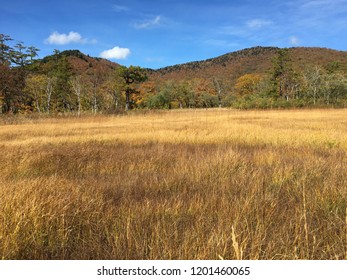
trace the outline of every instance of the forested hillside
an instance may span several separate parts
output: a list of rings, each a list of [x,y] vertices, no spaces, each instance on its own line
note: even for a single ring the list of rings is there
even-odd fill
[[[283,49],[272,47],[256,47],[233,52],[211,59],[166,67],[156,70],[132,66],[128,68],[101,58],[94,58],[75,50],[61,52],[54,50],[53,54],[42,59],[36,59],[39,50],[34,47],[26,47],[21,41],[14,46],[12,38],[6,35],[0,35],[0,104],[2,113],[28,113],[33,112],[46,113],[75,112],[79,115],[83,112],[114,112],[137,108],[161,109],[222,107],[247,108],[331,107],[347,107],[347,52],[321,48],[297,48]]]
[[[156,84],[161,84],[161,92],[153,98],[157,103],[151,104],[158,107],[164,106],[164,101],[174,98],[180,107],[203,107],[230,106],[241,108],[297,107],[316,106],[345,106],[346,88],[347,53],[324,48],[297,48],[283,49],[272,47],[255,47],[230,53],[211,59],[167,67],[150,73],[150,79]],[[182,96],[180,100],[167,93],[177,92],[178,96]],[[177,105],[166,102],[166,106]]]
[[[212,76],[217,76],[225,79],[234,80],[245,74],[258,73],[266,74],[270,70],[273,65],[272,61],[280,49],[275,47],[261,47],[256,47],[229,53],[218,57],[209,59],[202,61],[198,61],[162,68],[152,73],[155,78],[172,79],[183,79],[184,77],[195,78],[209,78]],[[297,48],[289,48],[288,51],[293,69],[297,71],[303,71],[309,67],[319,66],[323,67],[327,66],[332,62],[337,62],[347,70],[347,52],[338,51],[324,48],[309,48],[299,47]]]

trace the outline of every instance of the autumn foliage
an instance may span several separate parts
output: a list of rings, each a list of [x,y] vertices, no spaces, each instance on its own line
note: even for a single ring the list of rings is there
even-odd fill
[[[34,112],[51,114],[74,113],[80,115],[87,112],[98,113],[111,113],[134,109],[164,109],[230,107],[246,109],[255,108],[345,107],[347,103],[346,53],[322,48],[300,48],[282,49],[270,47],[257,47],[231,53],[216,58],[167,67],[158,70],[144,69],[137,66],[124,67],[101,58],[93,58],[76,50],[60,52],[55,50],[54,54],[39,60],[35,59],[39,50],[33,47],[25,47],[22,42],[13,46],[10,36],[1,35],[0,68],[0,107],[2,113],[29,113]]]

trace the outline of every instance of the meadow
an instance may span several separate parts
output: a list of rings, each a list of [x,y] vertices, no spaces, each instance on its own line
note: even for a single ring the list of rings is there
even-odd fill
[[[223,109],[200,109],[132,113],[121,116],[104,115],[33,119],[23,117],[11,122],[0,116],[0,259],[268,259],[347,259],[347,110],[242,111]]]

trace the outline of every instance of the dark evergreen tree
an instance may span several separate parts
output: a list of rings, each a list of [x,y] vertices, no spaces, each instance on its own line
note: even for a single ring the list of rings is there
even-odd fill
[[[10,65],[11,63],[11,59],[10,54],[12,50],[12,49],[8,44],[8,42],[14,40],[9,36],[4,34],[0,34],[0,64],[3,65]]]
[[[277,54],[273,60],[272,62],[273,64],[272,73],[272,85],[273,83],[272,94],[276,97],[287,97],[288,95],[288,91],[290,76],[292,75],[293,71],[290,64],[291,62],[288,49],[284,48],[286,49],[279,49]]]
[[[131,95],[136,93],[137,91],[135,87],[132,85],[135,83],[144,82],[147,78],[147,77],[144,71],[145,70],[140,67],[136,66],[132,66],[128,67],[123,66],[118,69],[119,76],[123,78],[125,83],[126,106],[124,110],[128,110],[132,108]]]
[[[74,103],[72,99],[71,101],[72,91],[71,86],[69,82],[73,74],[71,66],[66,56],[62,56],[56,59],[54,64],[54,68],[52,70],[53,77],[55,77],[56,81],[54,92],[54,99],[56,110],[61,111],[70,111],[74,109]]]

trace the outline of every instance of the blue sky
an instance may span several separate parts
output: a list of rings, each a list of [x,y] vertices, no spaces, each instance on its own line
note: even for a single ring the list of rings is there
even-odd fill
[[[235,1],[219,0],[212,1],[198,0],[185,1],[181,0],[66,0],[53,1],[49,0],[8,0],[0,4],[0,33],[9,35],[14,39],[39,48],[40,58],[53,53],[54,49],[62,50],[77,49],[92,56],[103,57],[127,66],[138,65],[143,67],[156,68],[214,57],[233,51],[255,46],[276,46],[281,47],[304,46],[324,47],[347,51],[347,0],[301,0],[279,1],[268,0],[264,1],[246,0]]]

